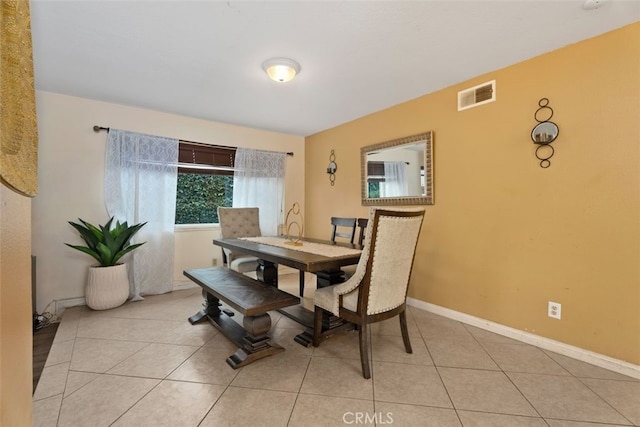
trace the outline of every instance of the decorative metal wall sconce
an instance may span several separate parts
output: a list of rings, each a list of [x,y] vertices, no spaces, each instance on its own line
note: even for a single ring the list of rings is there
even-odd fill
[[[541,98],[538,103],[539,107],[534,114],[534,118],[538,123],[533,129],[531,133],[531,137],[534,143],[538,145],[535,151],[535,154],[540,163],[541,168],[548,168],[551,164],[549,159],[554,155],[554,149],[550,144],[555,141],[559,133],[559,128],[555,123],[550,121],[553,116],[553,109],[548,106],[549,102],[548,98]]]
[[[286,239],[285,244],[296,246],[302,246],[302,237],[304,228],[303,219],[299,204],[295,201],[292,206],[288,211],[285,220],[287,241]],[[292,227],[297,234],[292,238]],[[299,222],[295,220],[296,217],[299,218]]]
[[[335,162],[335,153],[333,149],[332,148],[329,158],[330,161],[326,171],[330,175],[329,177],[331,186],[334,186],[335,182],[335,174],[337,170],[337,165]]]

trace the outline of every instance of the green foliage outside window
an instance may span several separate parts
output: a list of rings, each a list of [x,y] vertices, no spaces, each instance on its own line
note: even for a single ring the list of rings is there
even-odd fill
[[[178,178],[176,202],[176,213],[175,224],[189,224],[218,223],[217,208],[219,206],[228,207],[232,206],[233,194],[233,176],[229,175],[197,174],[189,173],[178,173]]]
[[[368,197],[371,198],[379,198],[380,196],[380,183],[379,181],[375,181],[373,182],[369,181],[368,184]]]

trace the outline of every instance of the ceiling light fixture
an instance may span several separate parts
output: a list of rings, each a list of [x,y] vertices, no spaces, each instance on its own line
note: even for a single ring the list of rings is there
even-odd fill
[[[300,64],[293,60],[286,58],[273,58],[265,61],[262,65],[263,68],[272,80],[279,82],[286,82],[291,81],[300,70]]]

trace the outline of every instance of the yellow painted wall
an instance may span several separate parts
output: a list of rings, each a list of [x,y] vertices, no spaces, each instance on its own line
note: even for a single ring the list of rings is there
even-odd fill
[[[30,426],[32,422],[32,318],[31,295],[31,199],[20,195],[0,183],[0,426]]]
[[[635,364],[640,364],[640,22],[620,29],[496,71],[306,138],[306,236],[330,237],[330,216],[365,216],[368,210],[360,204],[360,147],[429,130],[434,131],[435,163],[435,205],[428,206],[410,287],[411,297]],[[539,98],[548,97],[560,131],[550,169],[539,168],[530,135]],[[459,112],[456,107],[457,91],[496,79],[498,99],[493,103]],[[326,169],[331,148],[335,150],[338,169],[334,187],[330,186]],[[562,303],[562,321],[547,318],[547,301]]]

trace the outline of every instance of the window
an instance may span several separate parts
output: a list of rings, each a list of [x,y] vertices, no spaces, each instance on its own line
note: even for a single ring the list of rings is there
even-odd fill
[[[175,224],[184,224],[218,223],[217,206],[231,207],[233,199],[233,178],[236,148],[206,145],[179,141],[179,160],[176,201],[176,211]]]
[[[377,198],[381,197],[380,193],[381,187],[381,183],[384,183],[385,179],[384,162],[382,161],[367,161],[367,197],[372,198]]]

